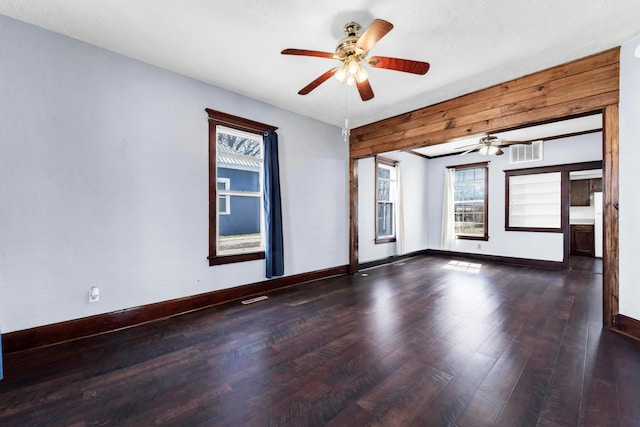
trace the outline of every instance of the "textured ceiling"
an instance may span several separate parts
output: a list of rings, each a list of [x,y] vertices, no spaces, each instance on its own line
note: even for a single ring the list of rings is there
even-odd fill
[[[354,127],[410,111],[623,44],[640,34],[640,0],[436,0],[352,1],[324,0],[320,2],[293,0],[180,0],[0,0],[0,14],[10,16],[130,57],[341,127],[347,114]],[[335,60],[280,55],[283,48],[298,48],[333,52],[339,40],[344,37],[342,27],[352,19],[366,28],[375,17],[393,22],[395,28],[371,49],[370,54],[420,60],[431,63],[431,68],[425,77],[369,67],[370,81],[376,97],[363,103],[354,87],[348,87],[331,78],[306,97],[298,95],[298,90],[336,64]]]

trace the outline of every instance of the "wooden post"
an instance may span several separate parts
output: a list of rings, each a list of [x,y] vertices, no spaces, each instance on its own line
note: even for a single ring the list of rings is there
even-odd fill
[[[618,213],[619,194],[618,190],[619,178],[619,134],[618,130],[619,114],[618,105],[609,105],[603,109],[603,197],[604,201],[603,218],[603,320],[605,328],[615,328],[615,320],[619,310],[619,258]]]

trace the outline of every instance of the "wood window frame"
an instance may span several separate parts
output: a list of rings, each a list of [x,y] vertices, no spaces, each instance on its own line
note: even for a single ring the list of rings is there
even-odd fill
[[[523,169],[505,170],[505,231],[539,232],[556,233],[562,233],[565,226],[564,221],[564,213],[566,209],[568,214],[568,208],[565,207],[565,197],[568,193],[567,187],[568,183],[568,172],[564,173],[563,167],[549,166],[544,167],[524,168]],[[514,176],[521,176],[541,174],[547,173],[560,173],[560,213],[561,219],[559,227],[529,227],[511,226],[509,221],[510,215],[510,178]]]
[[[477,169],[482,168],[484,175],[484,235],[480,236],[466,235],[455,234],[456,239],[465,240],[469,240],[488,241],[489,239],[488,227],[489,207],[489,201],[488,197],[489,189],[489,178],[488,169],[489,161],[447,166],[447,169],[463,170],[468,169]]]
[[[379,156],[375,156],[375,176],[374,174],[375,184],[374,189],[375,193],[374,215],[375,219],[374,223],[375,231],[375,244],[380,244],[396,242],[397,238],[395,233],[396,229],[395,224],[396,217],[395,213],[397,201],[393,201],[394,221],[394,235],[390,237],[379,237],[378,222],[377,214],[378,216],[378,169],[380,164],[390,167],[397,167],[399,161]]]
[[[541,232],[566,233],[569,227],[569,218],[570,206],[569,199],[570,179],[569,175],[571,171],[598,169],[603,169],[603,161],[595,161],[537,167],[508,170],[504,170],[505,176],[505,231]],[[518,176],[545,173],[561,173],[561,224],[559,228],[516,227],[509,226],[509,207],[510,203],[509,196],[509,178],[512,176]]]
[[[270,130],[276,131],[277,127],[214,110],[207,108],[204,110],[208,113],[209,133],[209,254],[207,258],[210,266],[255,260],[265,259],[265,252],[261,251],[239,254],[222,255],[218,254],[217,241],[217,208],[218,198],[216,164],[217,140],[217,126],[222,126],[246,132],[262,135],[263,131]]]

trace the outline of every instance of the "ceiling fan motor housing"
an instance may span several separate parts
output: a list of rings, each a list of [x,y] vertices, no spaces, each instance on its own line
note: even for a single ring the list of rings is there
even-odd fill
[[[347,37],[340,41],[336,49],[336,55],[340,60],[344,60],[349,57],[362,54],[356,46],[357,41],[359,40],[359,36],[356,35],[360,31],[361,27],[358,23],[354,22],[350,22],[345,25],[344,31]],[[356,57],[355,60],[359,61],[363,59],[362,57]]]
[[[344,31],[347,36],[351,37],[356,36],[359,31],[362,27],[357,23],[352,21],[352,22],[347,23],[344,28]]]

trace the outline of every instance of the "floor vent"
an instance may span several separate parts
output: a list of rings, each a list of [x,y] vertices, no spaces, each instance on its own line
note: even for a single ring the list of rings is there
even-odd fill
[[[265,295],[261,296],[241,301],[242,304],[246,305],[258,302],[264,300],[268,299],[269,298]]]

